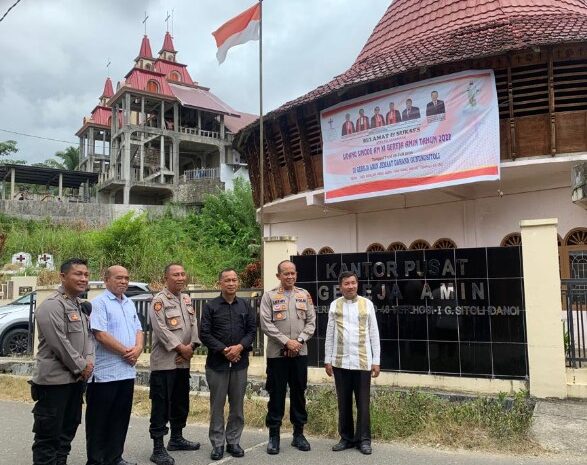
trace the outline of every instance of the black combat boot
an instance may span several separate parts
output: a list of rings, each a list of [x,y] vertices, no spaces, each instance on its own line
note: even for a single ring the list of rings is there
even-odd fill
[[[279,428],[269,428],[269,438],[267,448],[267,454],[274,455],[279,454],[280,446],[280,432]]]
[[[200,449],[200,443],[187,440],[182,436],[182,430],[180,429],[177,430],[172,428],[171,433],[170,439],[166,448],[170,451],[176,451],[180,450],[185,451],[192,451]]]
[[[291,445],[301,451],[310,451],[311,447],[309,443],[303,434],[303,425],[294,425],[293,439]]]
[[[149,460],[157,465],[174,465],[175,461],[168,453],[164,446],[163,439],[162,437],[153,439],[154,443],[153,452]]]

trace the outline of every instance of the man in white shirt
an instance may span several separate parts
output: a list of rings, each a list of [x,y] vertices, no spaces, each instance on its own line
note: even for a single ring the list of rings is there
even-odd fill
[[[343,297],[337,299],[330,304],[325,344],[325,370],[328,376],[334,376],[338,402],[339,417],[338,426],[341,439],[331,450],[338,451],[356,447],[365,455],[372,454],[369,410],[371,377],[377,377],[380,372],[380,345],[378,328],[374,306],[370,300],[357,295],[358,285],[357,275],[352,272],[342,272],[339,277],[339,283]],[[357,421],[355,430],[353,416],[353,393],[357,407]]]

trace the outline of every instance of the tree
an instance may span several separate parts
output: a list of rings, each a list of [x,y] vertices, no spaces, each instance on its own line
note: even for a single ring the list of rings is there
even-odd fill
[[[18,151],[18,149],[16,146],[17,142],[13,140],[8,140],[4,142],[0,141],[0,157],[8,157]],[[4,159],[0,160],[0,164],[5,165],[5,164],[22,165],[26,165],[27,162],[24,160],[16,160],[9,158]]]
[[[52,158],[45,161],[42,165],[50,168],[54,168],[64,170],[74,170],[78,167],[79,163],[79,147],[69,146],[65,150],[56,152],[55,156],[63,161],[58,161]]]
[[[18,150],[16,146],[17,142],[12,140],[8,140],[4,142],[0,142],[0,156],[7,156],[13,153],[16,153]]]

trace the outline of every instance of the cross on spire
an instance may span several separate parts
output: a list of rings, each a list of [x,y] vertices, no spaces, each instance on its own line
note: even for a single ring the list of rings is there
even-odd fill
[[[110,75],[109,70],[111,63],[110,57],[109,59],[108,57],[106,66],[107,70],[107,76],[109,77]]]
[[[167,32],[169,32],[169,19],[171,18],[171,14],[170,16],[169,11],[167,11],[167,14],[165,19]]]
[[[145,13],[145,17],[143,21],[141,22],[144,24],[144,28],[145,30],[144,34],[147,35],[147,21],[149,17],[147,14],[146,10]]]

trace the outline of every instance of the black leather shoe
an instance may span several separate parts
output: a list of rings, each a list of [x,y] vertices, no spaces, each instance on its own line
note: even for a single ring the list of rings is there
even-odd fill
[[[227,453],[231,454],[234,457],[243,457],[245,454],[245,452],[239,444],[227,444],[226,449]]]
[[[368,442],[362,442],[358,447],[359,450],[362,454],[367,455],[371,455],[372,453],[372,448],[370,443]]]
[[[298,434],[293,436],[293,439],[291,445],[301,451],[310,451],[311,447],[309,443],[303,434]]]
[[[223,458],[224,454],[224,446],[220,446],[218,447],[214,447],[211,452],[210,457],[213,460],[219,460]]]
[[[344,450],[352,448],[355,446],[354,443],[346,440],[341,439],[338,443],[333,446],[332,447],[332,451],[336,451],[335,452]]]
[[[280,437],[278,436],[269,436],[269,439],[267,447],[267,453],[271,455],[274,455],[279,454],[280,448]]]
[[[167,450],[172,451],[194,451],[200,448],[200,442],[193,442],[186,439],[181,436],[178,437],[171,437],[169,441],[167,446]]]
[[[112,464],[113,465],[137,465],[137,463],[135,463],[129,462],[121,458],[122,459],[120,459]]]

